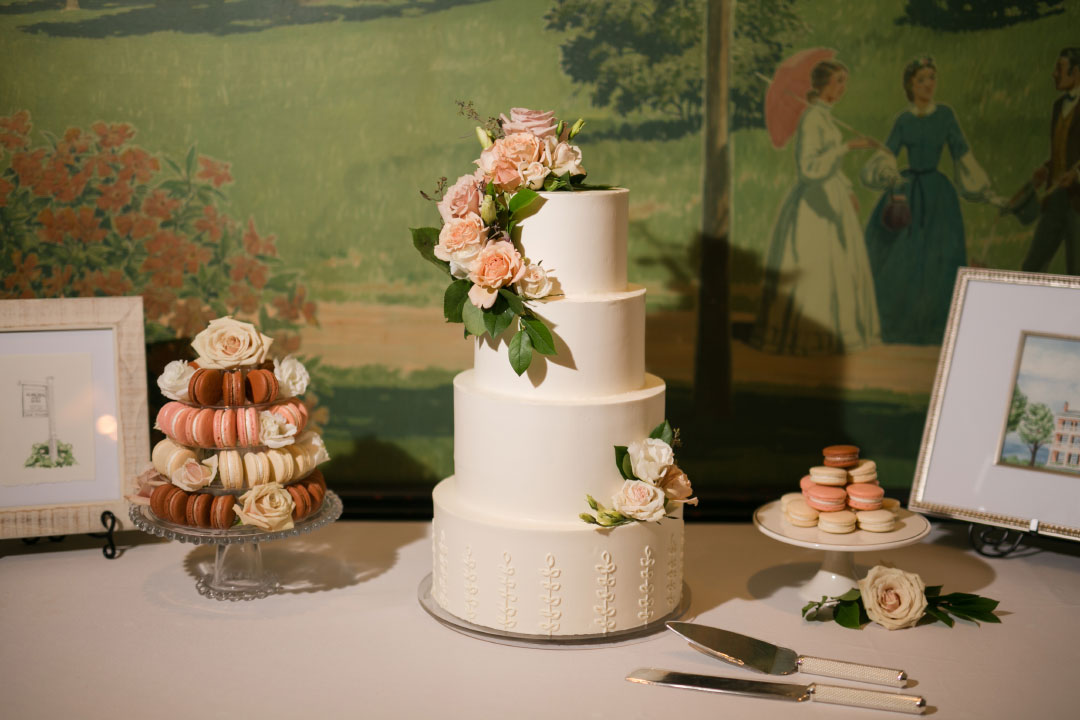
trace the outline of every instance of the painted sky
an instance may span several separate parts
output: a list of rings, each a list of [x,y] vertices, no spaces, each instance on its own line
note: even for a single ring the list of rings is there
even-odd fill
[[[1066,401],[1073,409],[1080,410],[1080,338],[1067,339],[1063,338],[1027,335],[1017,379],[1018,386],[1027,397],[1029,403],[1044,403],[1055,413],[1061,412]]]

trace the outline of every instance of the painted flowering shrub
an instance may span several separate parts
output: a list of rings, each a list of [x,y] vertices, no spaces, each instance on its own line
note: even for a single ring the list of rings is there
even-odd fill
[[[298,350],[300,323],[317,324],[316,310],[296,272],[287,271],[278,256],[274,236],[260,233],[253,216],[244,221],[233,216],[223,188],[233,182],[229,163],[198,154],[193,146],[181,164],[132,144],[137,131],[129,124],[96,122],[87,130],[69,127],[60,138],[42,130],[45,145],[32,147],[30,112],[22,110],[0,120],[0,298],[62,297],[140,294],[144,300],[147,342],[195,336],[213,318],[229,315],[251,319],[275,339],[275,350],[285,355]]]

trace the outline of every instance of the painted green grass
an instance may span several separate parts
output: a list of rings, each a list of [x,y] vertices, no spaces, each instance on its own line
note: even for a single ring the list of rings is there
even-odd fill
[[[1080,24],[1080,5],[1070,4],[1062,14],[993,31],[946,33],[894,23],[901,15],[905,0],[880,0],[870,3],[852,3],[841,0],[820,0],[800,4],[804,17],[814,17],[802,47],[832,47],[851,71],[846,94],[834,109],[834,116],[863,132],[884,141],[896,115],[908,105],[900,82],[904,65],[913,57],[930,53],[938,68],[937,101],[953,107],[977,159],[986,170],[1000,195],[1011,196],[1048,156],[1050,107],[1058,95],[1049,76],[1060,48],[1076,44],[1075,30]],[[791,145],[780,151],[773,148],[764,129],[734,132],[734,178],[732,234],[736,249],[733,274],[743,286],[733,301],[734,309],[753,312],[757,303],[755,283],[761,280],[763,255],[767,252],[779,206],[795,179]],[[1027,250],[1033,228],[1022,228],[1013,217],[1000,218],[995,207],[962,202],[970,264],[981,262],[991,267],[1018,269]],[[870,155],[867,150],[849,153],[843,168],[855,185],[864,224],[879,196],[858,184],[858,172]],[[1064,272],[1064,258],[1060,254],[1049,271]],[[952,177],[952,161],[944,156],[939,167]]]
[[[276,234],[282,257],[305,271],[315,300],[439,305],[444,282],[412,249],[408,227],[438,223],[434,207],[419,196],[445,174],[451,181],[470,171],[479,152],[470,121],[457,115],[456,100],[472,100],[480,112],[495,114],[516,105],[555,109],[572,120],[581,116],[598,129],[615,126],[620,119],[591,106],[586,95],[560,71],[559,35],[543,29],[548,2],[497,1],[464,3],[397,2],[359,4],[408,8],[405,14],[376,19],[276,26],[256,14],[248,23],[256,32],[220,35],[209,19],[206,31],[165,31],[91,39],[26,32],[50,23],[84,23],[108,16],[122,27],[123,4],[101,10],[0,13],[0,38],[7,56],[20,59],[0,69],[0,115],[28,107],[37,128],[59,133],[69,126],[87,127],[97,120],[134,123],[142,147],[179,158],[195,143],[201,153],[230,162],[235,183],[227,189],[237,210],[254,215],[261,231]],[[649,143],[605,140],[589,127],[580,138],[587,167],[595,181],[630,186],[638,220],[633,228],[634,280],[650,284],[652,306],[686,306],[687,287],[656,258],[683,257],[698,225],[700,184],[700,135]],[[250,0],[227,1],[220,14],[252,12]],[[194,21],[178,5],[174,26],[188,28]],[[7,10],[40,6],[13,1]],[[148,25],[166,22],[151,15]]]

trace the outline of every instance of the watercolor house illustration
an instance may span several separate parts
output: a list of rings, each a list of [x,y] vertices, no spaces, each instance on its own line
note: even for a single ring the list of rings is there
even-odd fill
[[[1057,468],[1080,472],[1080,410],[1070,410],[1069,403],[1065,402],[1062,412],[1055,415],[1054,422],[1054,432],[1048,460],[1046,464],[1047,468]]]

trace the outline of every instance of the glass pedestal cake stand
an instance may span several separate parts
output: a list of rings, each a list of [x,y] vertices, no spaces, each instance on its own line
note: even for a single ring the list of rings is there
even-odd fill
[[[260,543],[292,537],[311,532],[337,520],[343,512],[341,499],[329,489],[319,510],[287,530],[267,531],[251,526],[241,525],[225,530],[206,529],[184,526],[157,517],[147,505],[131,504],[129,516],[137,528],[149,534],[196,545],[213,544],[216,548],[213,572],[198,576],[196,587],[200,595],[219,600],[249,600],[266,597],[279,589],[278,578],[263,568]]]
[[[812,579],[799,588],[799,597],[809,601],[818,601],[824,596],[839,596],[858,585],[853,553],[894,549],[917,543],[930,532],[930,523],[924,516],[902,509],[898,511],[897,524],[894,530],[881,533],[859,530],[845,534],[832,534],[815,527],[801,528],[791,525],[784,519],[779,500],[762,505],[754,512],[753,521],[758,530],[769,537],[791,545],[824,551],[824,561]]]

